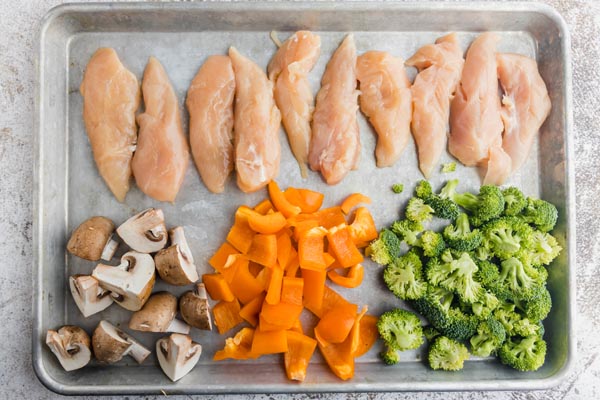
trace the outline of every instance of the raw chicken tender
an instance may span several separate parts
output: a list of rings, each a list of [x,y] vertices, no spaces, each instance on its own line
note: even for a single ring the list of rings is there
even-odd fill
[[[406,65],[413,66],[419,69],[420,73],[416,77],[411,89],[413,106],[413,111],[411,127],[413,136],[416,142],[420,169],[425,177],[429,178],[447,144],[448,124],[450,104],[460,78],[464,62],[461,50],[455,32],[435,40],[435,44],[429,44],[422,47],[410,58],[406,61]]]
[[[525,161],[530,152],[534,139],[543,123],[550,113],[551,105],[546,86],[538,70],[536,61],[528,57],[515,54],[497,54],[498,72],[501,86],[504,92],[501,113],[504,129],[502,147],[512,160],[512,172],[520,168]]]
[[[105,182],[118,201],[123,202],[130,187],[130,180],[132,173],[131,162],[137,139],[137,127],[135,119],[135,113],[140,103],[140,90],[138,82],[135,76],[123,66],[114,50],[110,48],[100,48],[94,54],[87,65],[80,88],[80,92],[83,97],[83,118],[97,168]]]
[[[360,84],[360,108],[367,117],[377,133],[378,137],[375,153],[378,167],[388,167],[393,165],[400,157],[410,138],[410,127],[412,108],[411,84],[406,73],[403,60],[381,51],[370,51],[357,58],[357,77]]]
[[[334,53],[329,61],[321,81],[321,88],[317,95],[316,104],[312,124],[312,136],[309,154],[309,161],[311,169],[320,171],[328,184],[333,185],[339,183],[351,169],[355,169],[358,165],[361,147],[357,120],[358,98],[356,71],[356,48],[354,42],[353,35],[349,34]]]
[[[185,173],[189,162],[189,147],[181,123],[181,111],[174,91],[165,70],[156,58],[150,57],[143,76],[142,88],[145,110],[143,114],[138,115],[137,119],[140,127],[137,148],[132,161],[133,173],[139,188],[147,195],[157,200],[173,202],[183,182]]]
[[[253,62],[239,53],[235,48],[231,47],[228,52],[232,62],[236,82],[234,116],[235,160],[238,187],[245,192],[253,192],[262,188],[278,175],[281,149],[278,135],[281,120],[281,116],[273,97],[273,85],[261,68]]]
[[[306,179],[309,146],[311,137],[311,129],[310,124],[314,107],[314,99],[308,81],[307,76],[314,66],[319,57],[321,45],[320,37],[308,31],[298,31],[283,43],[268,66],[269,77],[275,84],[274,97],[282,116],[282,121],[286,131],[292,152],[299,165],[302,177]]]
[[[223,192],[226,180],[233,169],[233,102],[235,90],[235,78],[230,58],[226,56],[216,55],[208,58],[194,78],[188,91],[186,103],[190,116],[190,143],[194,161],[204,183],[211,192],[218,193]]]

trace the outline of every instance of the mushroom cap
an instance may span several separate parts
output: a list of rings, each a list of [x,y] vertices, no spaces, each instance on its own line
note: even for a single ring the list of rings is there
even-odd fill
[[[181,286],[192,284],[198,280],[199,278],[195,265],[188,260],[177,243],[165,249],[160,250],[154,257],[157,271],[162,280],[172,285]]]
[[[129,328],[134,330],[150,332],[166,332],[169,326],[175,317],[177,310],[177,298],[169,292],[159,292],[150,296],[150,297],[141,310],[133,313],[129,322]]]
[[[108,218],[101,216],[94,216],[80,224],[73,232],[67,244],[67,251],[75,256],[92,261],[96,261],[100,259],[105,246],[109,240],[115,228],[114,223]]]
[[[149,208],[135,215],[127,220],[117,228],[117,232],[126,244],[134,250],[143,253],[153,253],[162,249],[166,244],[168,236],[166,227],[164,221],[164,213],[159,209]]]
[[[89,363],[91,356],[90,340],[89,336],[84,330],[79,327],[71,325],[61,327],[58,331],[48,330],[46,338],[46,343],[58,359],[61,365],[65,371],[70,371],[82,368]]]
[[[110,292],[101,288],[98,282],[94,277],[87,275],[74,275],[69,278],[69,285],[74,301],[82,313],[86,318],[105,309],[110,306],[113,302]]]
[[[155,282],[155,268],[153,259],[150,255],[133,251],[124,254],[121,259],[121,264],[115,267],[101,264],[97,265],[92,274],[93,277],[98,280],[101,287],[110,291],[114,301],[123,307],[132,311],[136,311],[140,310],[149,297]]]
[[[200,357],[202,350],[202,346],[192,341],[188,335],[174,333],[167,337],[159,339],[156,343],[156,351],[158,360],[162,370],[172,381],[176,381],[180,379],[191,371],[197,363]]]
[[[119,361],[125,356],[132,345],[127,339],[128,335],[108,322],[103,320],[99,324],[94,331],[92,337],[92,345],[94,354],[97,360],[102,363],[113,363]]]
[[[185,322],[191,326],[204,330],[212,330],[212,326],[208,301],[205,296],[203,297],[192,291],[188,291],[182,295],[179,301],[179,306],[181,315]]]

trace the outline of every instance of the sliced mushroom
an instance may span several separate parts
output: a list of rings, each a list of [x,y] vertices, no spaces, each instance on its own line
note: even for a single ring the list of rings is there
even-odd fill
[[[101,259],[109,261],[114,255],[118,247],[118,243],[111,238],[115,228],[114,223],[108,218],[100,216],[94,216],[83,222],[74,230],[70,239],[67,245],[67,251],[76,256],[91,261],[96,261]]]
[[[191,284],[195,282],[199,279],[192,255],[187,243],[184,233],[183,227],[176,227],[169,231],[171,242],[171,246],[158,252],[155,256],[155,262],[158,273],[163,280],[169,284],[181,286]]]
[[[167,292],[160,292],[152,295],[148,300],[141,310],[134,313],[131,317],[129,324],[129,328],[135,330],[149,332],[174,332],[187,334],[190,330],[190,326],[179,320],[175,319],[177,311],[177,298],[173,295]]]
[[[202,350],[202,346],[192,341],[188,335],[174,333],[167,337],[159,339],[156,344],[156,352],[159,363],[163,371],[172,381],[176,381],[180,379],[191,371],[197,363],[200,357]]]
[[[149,208],[130,218],[117,228],[117,232],[126,244],[134,250],[143,253],[152,253],[161,250],[166,244],[168,238],[162,210],[159,209]]]
[[[155,282],[155,272],[154,261],[150,255],[131,251],[122,255],[121,264],[115,267],[101,264],[98,264],[93,271],[92,275],[99,283],[101,287],[111,292],[114,301],[124,308],[133,311],[137,311],[141,309],[149,297]]]
[[[88,334],[82,329],[76,326],[69,325],[61,327],[58,331],[51,330],[47,330],[46,343],[58,359],[65,371],[70,371],[82,368],[88,364],[91,358],[90,338]]]
[[[92,336],[92,343],[94,354],[97,360],[102,363],[113,363],[121,360],[124,356],[129,355],[135,359],[140,364],[149,356],[151,352],[135,339],[131,336],[103,319],[96,328]]]
[[[199,329],[206,330],[212,330],[212,325],[210,313],[210,307],[208,301],[205,287],[203,283],[198,283],[194,291],[188,291],[179,299],[179,305],[182,318],[190,325]]]
[[[74,275],[69,278],[69,284],[71,293],[76,304],[85,318],[104,310],[114,302],[110,295],[110,292],[102,288],[94,277],[87,275]]]

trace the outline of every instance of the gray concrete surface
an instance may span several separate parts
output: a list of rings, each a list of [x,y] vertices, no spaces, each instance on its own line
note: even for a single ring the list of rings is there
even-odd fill
[[[0,0],[0,253],[0,337],[4,344],[0,354],[0,399],[49,399],[59,397],[42,386],[34,375],[31,365],[30,345],[32,278],[32,144],[33,140],[35,39],[40,19],[51,7],[62,2],[58,0],[26,0],[20,1]],[[600,67],[600,1],[548,0],[566,19],[572,34],[575,154],[577,210],[577,300],[578,310],[576,331],[578,344],[578,358],[575,370],[565,381],[553,390],[533,392],[451,393],[417,393],[402,395],[408,399],[426,398],[437,399],[600,399],[600,334],[600,225],[597,221],[600,214],[600,139]],[[341,395],[300,395],[296,398],[350,399],[366,397],[380,399],[392,399],[400,396],[392,394]],[[285,395],[269,396],[256,395],[253,399],[284,399]],[[227,399],[247,398],[245,396],[232,396]]]

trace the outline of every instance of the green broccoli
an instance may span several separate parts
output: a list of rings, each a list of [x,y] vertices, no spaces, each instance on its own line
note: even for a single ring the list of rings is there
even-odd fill
[[[379,334],[384,341],[386,345],[395,350],[403,351],[418,348],[423,342],[423,335],[421,323],[419,317],[415,314],[406,310],[400,309],[395,309],[381,314],[377,322],[377,327]]]
[[[504,197],[501,191],[497,186],[489,185],[484,185],[480,187],[478,196],[467,192],[461,194],[457,193],[452,196],[452,200],[460,206],[473,214],[472,224],[476,226],[498,217],[503,213],[505,204]]]
[[[432,217],[434,211],[432,207],[428,205],[421,199],[417,197],[412,197],[409,201],[406,208],[405,213],[407,219],[414,221],[418,223],[422,223],[430,221]]]
[[[504,215],[509,216],[515,216],[519,215],[526,205],[527,201],[521,190],[515,187],[510,187],[501,191],[504,197],[505,202]]]
[[[492,314],[499,304],[498,298],[493,294],[483,290],[483,294],[475,301],[469,304],[470,307],[473,314],[482,320],[488,318]]]
[[[545,363],[546,347],[546,343],[538,334],[522,338],[516,336],[507,339],[501,347],[498,352],[501,362],[511,367],[520,371],[534,371],[540,368]]]
[[[518,218],[512,217],[503,217],[494,220],[486,224],[483,228],[483,234],[492,253],[501,259],[506,259],[515,255],[529,241],[533,231],[531,227]]]
[[[404,189],[404,185],[399,183],[395,183],[397,184],[392,185],[392,191],[397,194],[398,194],[402,193]]]
[[[481,245],[483,239],[482,235],[478,229],[471,230],[470,228],[468,216],[462,212],[456,220],[454,225],[450,224],[443,230],[443,235],[449,246],[454,249],[460,251],[471,251],[477,248]]]
[[[434,285],[438,285],[454,292],[465,302],[473,303],[483,295],[483,286],[473,278],[478,270],[477,266],[468,253],[462,253],[459,257],[455,257],[450,250],[445,250],[441,257],[431,259],[427,266],[426,276],[428,281]]]
[[[387,345],[386,344],[385,349],[385,350],[380,353],[380,355],[385,364],[389,365],[393,365],[398,363],[400,361],[400,357],[399,356],[398,351]]]
[[[504,342],[506,339],[506,332],[502,324],[497,320],[492,317],[483,321],[478,325],[477,334],[470,338],[471,350],[473,354],[482,357],[487,357],[496,352]]]
[[[434,341],[429,348],[428,359],[430,367],[435,370],[442,369],[440,370],[455,371],[462,369],[464,365],[464,361],[469,359],[469,353],[467,349],[463,344],[459,342],[444,336],[439,336]]]
[[[434,209],[434,215],[443,219],[455,220],[458,216],[460,212],[458,205],[452,200],[452,196],[454,195],[458,180],[452,180],[447,182],[439,194],[433,194],[423,200]]]
[[[533,335],[537,335],[542,337],[544,333],[544,327],[541,321],[535,323],[527,318],[522,318],[514,323],[513,328],[514,334],[520,336],[525,337]]]
[[[415,196],[423,200],[426,200],[433,196],[433,190],[431,185],[428,181],[424,180],[420,180],[417,184],[415,188]]]
[[[406,254],[395,259],[385,269],[383,275],[384,282],[392,293],[401,299],[406,300],[410,299],[414,300],[422,296],[425,292],[427,287],[422,276],[422,263],[420,257],[413,251],[406,252]]]
[[[454,162],[448,162],[450,163],[446,163],[442,164],[442,173],[447,173],[454,172],[456,169],[456,163]]]
[[[513,257],[501,262],[500,269],[500,273],[497,282],[489,285],[489,289],[497,296],[503,300],[509,299],[513,300],[518,299],[525,300],[535,297],[539,292],[539,287],[545,282],[545,276],[541,274],[533,267],[519,259]]]
[[[538,286],[533,296],[523,299],[516,298],[513,300],[516,306],[525,316],[527,318],[532,321],[541,321],[545,319],[551,310],[552,304],[551,295],[545,286]]]
[[[446,248],[446,244],[443,238],[442,234],[429,230],[423,232],[415,245],[419,247],[423,250],[423,254],[428,257],[436,257],[440,255]]]
[[[478,323],[477,318],[473,315],[469,315],[465,313],[459,308],[452,305],[454,297],[453,293],[443,288],[429,285],[426,294],[412,303],[416,310],[428,320],[430,324],[444,335],[457,340],[466,340],[475,333]]]
[[[391,227],[391,231],[398,236],[399,239],[404,242],[410,246],[415,245],[418,241],[418,234],[423,231],[423,227],[421,223],[406,219],[394,222]]]
[[[378,239],[377,239],[370,243],[367,251],[374,262],[383,265],[388,265],[397,257],[401,250],[401,241],[392,231],[385,229],[380,232]]]
[[[548,265],[560,254],[562,248],[554,237],[548,233],[545,233],[538,230],[534,230],[526,242],[526,250],[528,254],[529,261],[535,266]]]
[[[441,334],[436,328],[431,325],[428,325],[423,327],[423,333],[425,337],[428,342],[432,342],[435,338],[441,335]]]
[[[527,204],[522,213],[521,217],[525,221],[536,226],[541,232],[548,232],[552,230],[556,224],[558,216],[557,208],[552,204],[546,201],[539,199],[527,198]]]
[[[493,286],[497,285],[500,275],[497,265],[487,260],[477,260],[478,270],[476,274],[476,280],[480,282],[484,287],[489,290]]]

